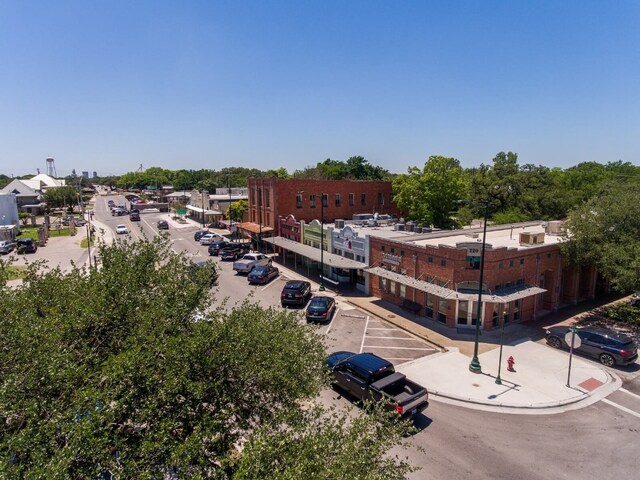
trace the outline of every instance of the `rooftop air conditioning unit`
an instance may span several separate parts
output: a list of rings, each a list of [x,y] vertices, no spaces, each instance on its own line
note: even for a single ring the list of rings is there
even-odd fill
[[[522,245],[538,245],[544,243],[545,236],[544,232],[535,233],[527,232],[521,232],[519,236],[519,243]]]
[[[405,231],[405,224],[403,223],[399,223],[395,225],[395,229],[398,231]]]
[[[558,235],[562,234],[562,226],[563,222],[561,221],[556,220],[554,221],[549,221],[547,224],[546,229],[545,229],[547,234],[554,235]]]

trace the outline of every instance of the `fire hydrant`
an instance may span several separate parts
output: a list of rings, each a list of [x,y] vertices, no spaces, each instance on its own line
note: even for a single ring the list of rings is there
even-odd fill
[[[507,359],[508,367],[508,371],[513,372],[515,371],[513,367],[514,367],[515,361],[512,355]]]

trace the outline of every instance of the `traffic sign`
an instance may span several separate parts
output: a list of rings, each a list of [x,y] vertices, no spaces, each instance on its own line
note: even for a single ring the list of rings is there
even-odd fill
[[[573,330],[569,330],[565,335],[564,339],[568,346],[571,348],[571,347],[575,349],[580,348],[581,344],[581,339]],[[572,339],[573,341],[573,346],[572,343]]]

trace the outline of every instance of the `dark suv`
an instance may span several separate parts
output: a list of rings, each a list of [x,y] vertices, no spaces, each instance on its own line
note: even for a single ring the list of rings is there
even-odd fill
[[[580,336],[581,346],[575,351],[596,358],[604,365],[610,367],[616,365],[626,365],[635,362],[638,357],[637,350],[637,346],[631,338],[627,336],[608,329],[597,327],[585,327],[576,329],[576,335]],[[555,326],[546,330],[546,339],[548,344],[555,348],[563,348],[568,349],[569,347],[564,338],[566,333],[570,331],[569,327],[565,326]]]
[[[281,306],[291,305],[304,306],[307,302],[311,295],[311,285],[309,281],[291,280],[286,283],[281,293]]]
[[[29,237],[25,239],[21,239],[17,240],[17,254],[34,253],[37,251],[37,242]]]

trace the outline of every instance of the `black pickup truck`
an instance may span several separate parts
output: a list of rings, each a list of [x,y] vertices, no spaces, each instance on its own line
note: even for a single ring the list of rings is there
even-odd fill
[[[389,361],[370,353],[355,354],[351,352],[340,351],[329,355],[326,362],[333,373],[335,381],[335,385],[354,396],[360,400],[375,400],[388,399],[400,416],[413,416],[428,407],[428,393],[427,389],[407,379],[404,374],[397,372]]]

